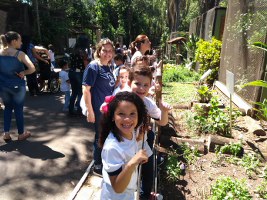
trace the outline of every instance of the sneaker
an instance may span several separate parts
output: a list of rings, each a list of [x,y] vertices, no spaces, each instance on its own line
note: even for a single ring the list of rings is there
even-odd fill
[[[94,165],[93,172],[93,174],[97,176],[102,178],[103,177],[102,174],[102,167],[104,167],[100,164],[98,165]]]

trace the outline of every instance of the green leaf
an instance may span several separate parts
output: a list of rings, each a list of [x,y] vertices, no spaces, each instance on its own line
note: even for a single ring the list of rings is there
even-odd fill
[[[255,81],[249,82],[241,86],[242,88],[248,86],[257,86],[267,88],[267,82],[262,80],[257,80]]]

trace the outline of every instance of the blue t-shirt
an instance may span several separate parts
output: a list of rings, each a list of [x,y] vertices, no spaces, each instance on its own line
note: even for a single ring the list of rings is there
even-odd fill
[[[83,75],[83,83],[81,84],[91,86],[91,92],[92,104],[95,114],[99,112],[100,108],[100,107],[104,101],[106,96],[112,95],[114,88],[115,84],[115,80],[109,66],[99,66],[99,65],[96,61],[92,61],[86,68]]]
[[[27,50],[27,54],[30,60],[34,63],[38,62],[37,61],[33,54],[32,50],[34,47],[35,46],[31,43],[30,42],[28,49]]]
[[[20,72],[24,71],[24,67],[23,63],[19,61],[17,57],[13,56],[0,56],[0,87],[8,87],[21,86],[25,86],[25,80],[20,78],[15,74]]]

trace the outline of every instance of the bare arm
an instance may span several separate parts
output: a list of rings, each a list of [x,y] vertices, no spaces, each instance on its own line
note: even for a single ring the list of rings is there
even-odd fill
[[[20,61],[21,60],[28,68],[29,69],[22,71],[24,72],[20,72],[19,75],[22,79],[24,75],[32,74],[35,70],[35,67],[29,58],[24,52],[20,52],[18,57]]]
[[[95,121],[95,116],[92,105],[91,98],[91,91],[90,93],[91,86],[86,85],[88,86],[83,85],[82,88],[83,86],[83,94],[85,102],[85,103],[87,110],[87,121],[90,122],[94,123]]]
[[[159,107],[161,111],[161,120],[155,122],[159,125],[162,126],[163,126],[167,125],[168,121],[168,112],[173,108],[170,105],[164,102],[159,101],[161,102],[160,103]]]
[[[110,176],[110,180],[113,188],[115,192],[120,193],[124,192],[128,185],[131,179],[133,172],[135,171],[138,164],[147,162],[148,158],[145,150],[140,150],[125,166],[123,170],[121,171],[119,175],[115,176]]]

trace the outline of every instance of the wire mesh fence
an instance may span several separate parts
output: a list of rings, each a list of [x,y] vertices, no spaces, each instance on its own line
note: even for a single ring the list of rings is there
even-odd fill
[[[228,2],[223,38],[222,42],[223,44],[221,54],[221,58],[219,76],[219,81],[226,83],[226,70],[228,70],[235,74],[236,85],[244,84],[243,83],[260,79],[264,79],[266,67],[265,51],[251,46],[255,42],[266,42],[267,30],[267,0],[232,0]],[[258,101],[261,94],[260,88],[256,87],[248,87],[236,92],[243,98],[250,101]]]

